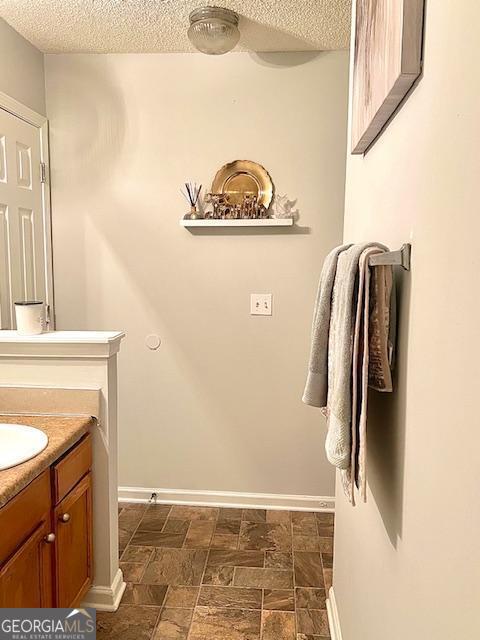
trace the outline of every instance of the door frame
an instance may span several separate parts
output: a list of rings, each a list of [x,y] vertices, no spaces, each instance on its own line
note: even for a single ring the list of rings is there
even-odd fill
[[[46,298],[47,312],[49,320],[48,330],[55,330],[54,294],[52,237],[51,214],[50,176],[49,155],[49,134],[47,117],[38,113],[0,90],[0,109],[6,111],[38,129],[40,138],[40,158],[45,167],[45,181],[41,183],[41,187],[43,214],[44,256],[46,268],[45,278],[46,288]]]

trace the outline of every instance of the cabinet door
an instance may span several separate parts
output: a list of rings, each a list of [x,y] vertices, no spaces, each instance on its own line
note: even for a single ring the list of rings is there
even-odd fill
[[[0,608],[12,607],[16,608],[53,607],[53,592],[52,588],[53,558],[53,537],[50,531],[50,522],[44,521],[37,528],[24,542],[9,560],[0,568]]]
[[[62,608],[74,607],[81,602],[92,582],[92,503],[91,476],[89,472],[55,508],[56,558],[56,606]]]

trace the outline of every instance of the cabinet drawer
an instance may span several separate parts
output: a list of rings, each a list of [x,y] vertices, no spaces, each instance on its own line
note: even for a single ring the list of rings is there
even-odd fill
[[[84,475],[90,471],[92,464],[92,456],[91,437],[88,433],[80,442],[52,467],[54,503],[58,504],[79,481]]]
[[[46,518],[45,514],[51,510],[51,496],[49,472],[48,468],[0,510],[0,565],[8,558],[38,526]],[[46,519],[50,519],[49,513]]]

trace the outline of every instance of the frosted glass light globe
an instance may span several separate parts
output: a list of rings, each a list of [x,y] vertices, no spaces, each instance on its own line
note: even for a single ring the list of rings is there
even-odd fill
[[[239,41],[240,35],[238,28],[238,15],[234,12],[230,10],[218,7],[204,7],[193,11],[190,15],[190,26],[188,32],[188,36],[193,45],[200,51],[206,54],[213,55],[218,55],[223,54],[233,49]]]

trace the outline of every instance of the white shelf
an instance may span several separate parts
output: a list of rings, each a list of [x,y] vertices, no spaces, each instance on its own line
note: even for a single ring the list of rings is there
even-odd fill
[[[293,226],[293,218],[266,218],[264,219],[232,219],[228,220],[220,219],[194,219],[196,220],[183,219],[180,221],[180,225],[187,228],[196,227],[255,227],[278,226]]]

